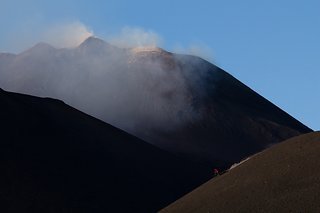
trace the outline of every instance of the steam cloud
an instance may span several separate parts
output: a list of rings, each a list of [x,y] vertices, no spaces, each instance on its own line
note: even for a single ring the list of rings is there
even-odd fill
[[[69,48],[71,47],[75,47],[82,43],[85,39],[91,36],[93,36],[93,32],[88,29],[85,25],[80,22],[72,22],[70,23],[62,24],[54,26],[48,29],[43,33],[42,40],[58,48],[62,48],[65,47]]]
[[[173,51],[178,53],[185,54],[195,55],[205,59],[209,61],[212,61],[213,59],[213,53],[211,49],[207,46],[203,44],[202,44],[194,43],[196,44],[191,44],[186,47],[185,47],[181,45],[176,45],[173,49]]]
[[[145,30],[141,28],[135,27],[125,27],[121,30],[120,34],[108,37],[106,39],[108,42],[116,46],[124,48],[147,46],[154,46],[152,47],[160,46],[162,42],[162,38],[157,34],[154,32],[150,30]]]
[[[196,119],[198,115],[192,107],[192,97],[190,92],[191,78],[195,85],[201,73],[197,72],[197,76],[192,76],[192,72],[186,68],[182,69],[183,59],[178,59],[173,55],[159,49],[140,49],[138,50],[117,48],[96,38],[89,38],[78,47],[67,49],[57,49],[43,44],[35,47],[16,56],[5,57],[0,55],[0,87],[6,90],[34,95],[61,99],[72,106],[142,138],[147,139],[153,136],[153,131],[159,131],[166,132],[182,126],[187,122]],[[57,46],[74,46],[92,34],[84,25],[78,23],[59,27],[51,30],[48,39]],[[145,31],[135,28],[125,28],[119,37],[113,37],[109,38],[112,43],[125,47],[134,46],[155,46],[161,41],[160,37],[151,31]],[[198,63],[196,60],[192,62],[189,57],[187,66],[191,69],[190,65]]]
[[[75,21],[71,22],[66,22],[44,27],[34,26],[32,28],[24,27],[16,31],[7,43],[7,47],[15,52],[20,51],[33,46],[37,43],[42,42],[48,43],[57,48],[73,48],[79,45],[87,38],[95,35],[93,31],[86,25],[79,21]],[[158,34],[152,30],[139,27],[131,27],[127,26],[122,28],[120,32],[110,35],[101,37],[109,43],[122,48],[145,47],[161,47],[164,43],[164,39]],[[213,60],[211,49],[206,45],[197,43],[193,43],[186,46],[184,45],[177,45],[167,49],[178,53],[195,55],[209,60]],[[8,50],[0,50],[3,51],[8,52]]]
[[[78,46],[82,42],[87,38],[93,35],[93,32],[86,26],[82,23],[78,21],[72,22],[66,22],[53,25],[43,26],[39,26],[33,22],[25,24],[21,27],[15,30],[15,32],[8,38],[6,42],[6,46],[1,48],[0,52],[13,52],[18,53],[33,46],[38,43],[41,42],[49,43],[50,44],[57,48],[69,48]]]

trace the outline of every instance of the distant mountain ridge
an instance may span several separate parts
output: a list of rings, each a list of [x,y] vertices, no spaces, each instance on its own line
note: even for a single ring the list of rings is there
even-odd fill
[[[72,106],[105,121],[163,149],[209,165],[213,167],[225,168],[238,161],[265,148],[291,137],[313,131],[256,93],[226,72],[212,64],[196,56],[173,54],[157,48],[133,49],[122,49],[111,45],[98,38],[90,37],[78,47],[71,49],[40,48],[36,46],[25,52],[11,57],[9,61],[0,55],[0,86],[11,91],[61,99]]]

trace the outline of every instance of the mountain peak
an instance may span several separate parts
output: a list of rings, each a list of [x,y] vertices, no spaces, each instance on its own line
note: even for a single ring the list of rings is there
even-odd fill
[[[30,50],[50,50],[55,49],[54,47],[49,44],[44,42],[39,42],[41,43],[38,43],[29,49]]]
[[[50,52],[52,52],[57,49],[56,48],[47,43],[43,42],[39,42],[41,43],[38,43],[29,49],[21,53],[24,54],[42,54]]]
[[[108,43],[103,40],[99,38],[94,36],[91,36],[89,37],[80,44],[80,47],[96,46],[106,45]]]
[[[101,39],[94,36],[90,36],[83,42],[78,46],[78,49],[83,52],[90,54],[103,54],[110,51],[113,51],[118,48],[113,46]]]

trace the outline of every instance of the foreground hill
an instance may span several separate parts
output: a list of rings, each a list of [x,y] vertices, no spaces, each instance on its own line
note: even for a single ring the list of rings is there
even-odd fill
[[[161,212],[182,212],[186,213],[191,212],[290,212],[320,212],[320,142],[320,132],[314,132],[290,139],[269,149],[255,155],[245,162],[236,167],[225,174],[213,179],[179,200],[167,207]]]
[[[209,179],[210,171],[200,165],[178,158],[118,129],[85,114],[66,105],[60,101],[47,98],[41,98],[6,92],[0,89],[0,202],[0,212],[153,212],[167,205]]]
[[[90,37],[79,46],[72,49],[57,49],[47,44],[41,43],[18,55],[6,54],[0,54],[0,86],[7,90],[39,96],[57,98],[78,109],[126,131],[160,148],[215,167],[225,168],[242,159],[281,141],[300,134],[310,132],[311,130],[271,103],[250,89],[225,71],[202,59],[194,56],[173,54],[159,48],[143,48],[123,49],[115,47],[97,38]]]

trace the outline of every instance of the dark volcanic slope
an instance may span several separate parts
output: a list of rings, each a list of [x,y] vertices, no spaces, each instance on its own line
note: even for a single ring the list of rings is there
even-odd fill
[[[223,175],[213,179],[163,210],[162,212],[182,212],[186,213],[191,212],[228,212],[320,212],[320,142],[320,132],[315,132],[292,138],[263,152],[255,155],[247,161]]]
[[[188,86],[193,109],[199,116],[194,120],[171,132],[166,133],[162,132],[158,135],[153,140],[169,141],[167,149],[174,150],[179,153],[184,154],[194,159],[207,162],[214,166],[225,168],[233,163],[284,140],[294,136],[313,131],[279,108],[258,94],[223,70],[199,58],[193,56],[177,55],[175,57],[180,65]],[[164,144],[159,141],[158,144]]]
[[[167,205],[210,178],[207,169],[176,157],[150,145],[122,131],[72,108],[57,100],[46,98],[38,98],[30,96],[6,92],[0,89],[0,173],[0,212],[153,212]]]
[[[92,37],[82,43],[79,47],[72,49],[56,49],[46,44],[40,44],[18,55],[0,54],[0,86],[7,90],[39,96],[52,97],[62,100],[78,109],[126,131],[150,143],[168,151],[180,154],[196,161],[200,161],[214,167],[225,168],[242,159],[281,141],[311,130],[237,80],[226,72],[206,61],[194,56],[172,54],[159,48],[145,48],[123,49],[115,47],[99,39]]]

